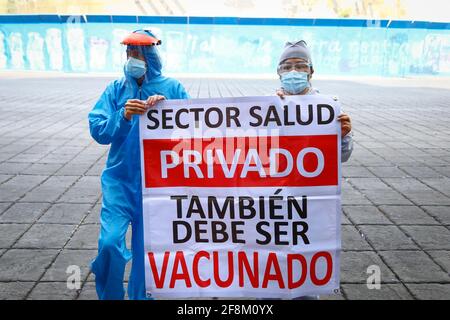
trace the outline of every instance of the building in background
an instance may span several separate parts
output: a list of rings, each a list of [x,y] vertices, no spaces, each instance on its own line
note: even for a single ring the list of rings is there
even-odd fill
[[[0,0],[0,14],[79,14],[140,15],[185,16],[228,16],[247,17],[322,18],[352,18],[400,20],[405,19],[450,22],[450,10],[449,1],[443,0],[306,0],[185,0],[92,0]]]

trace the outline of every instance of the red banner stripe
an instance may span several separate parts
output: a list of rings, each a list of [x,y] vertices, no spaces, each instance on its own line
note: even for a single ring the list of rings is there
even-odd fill
[[[273,137],[269,136],[245,137],[198,138],[186,139],[149,139],[143,140],[145,188],[162,187],[250,187],[273,186],[322,186],[338,184],[338,135],[316,135],[314,136],[287,136]],[[259,161],[260,165],[259,171],[256,166]],[[274,176],[278,173],[284,176]]]

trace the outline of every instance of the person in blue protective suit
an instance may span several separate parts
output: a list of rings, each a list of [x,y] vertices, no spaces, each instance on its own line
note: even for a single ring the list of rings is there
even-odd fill
[[[181,83],[174,79],[162,76],[162,65],[157,46],[161,43],[150,30],[137,30],[124,39],[123,44],[127,45],[127,61],[124,67],[125,76],[109,84],[88,116],[91,136],[99,143],[110,146],[107,162],[101,177],[102,191],[103,195],[100,221],[101,227],[98,244],[98,254],[91,264],[92,271],[95,275],[96,289],[99,299],[124,299],[125,292],[123,284],[125,267],[128,261],[132,258],[132,266],[128,286],[128,295],[130,299],[146,299],[145,289],[142,205],[142,196],[138,116],[145,113],[147,109],[163,99],[185,99],[190,98]],[[126,246],[126,233],[131,222],[132,232],[131,252]]]

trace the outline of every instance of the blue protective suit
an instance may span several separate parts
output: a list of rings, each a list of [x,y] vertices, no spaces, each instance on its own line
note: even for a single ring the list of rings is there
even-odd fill
[[[161,75],[161,64],[152,63],[152,59],[159,58],[151,52],[146,53],[147,72],[144,83],[139,87],[135,79],[127,76],[110,83],[88,116],[91,135],[99,144],[111,144],[106,166],[101,177],[101,181],[103,197],[100,222],[101,226],[98,245],[98,255],[91,264],[92,271],[95,275],[96,288],[99,299],[124,299],[124,291],[123,280],[126,263],[132,258],[133,262],[128,287],[128,295],[130,299],[145,299],[144,253],[143,242],[141,173],[138,116],[134,115],[129,122],[124,116],[124,107],[127,99],[137,99],[146,100],[149,96],[157,94],[162,95],[169,99],[185,99],[189,97],[183,86],[175,79],[165,77]],[[131,252],[126,247],[126,233],[130,222],[132,227],[132,245]]]

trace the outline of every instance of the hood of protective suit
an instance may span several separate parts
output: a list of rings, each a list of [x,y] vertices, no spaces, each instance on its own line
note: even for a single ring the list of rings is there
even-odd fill
[[[144,79],[144,83],[161,76],[162,68],[162,63],[160,55],[158,51],[157,44],[161,43],[150,30],[136,30],[131,34],[131,38],[134,35],[140,35],[144,36],[144,37],[140,37],[134,42],[131,40],[125,41],[130,38],[130,36],[126,38],[123,43],[127,45],[127,50],[136,50],[140,52],[145,59],[147,69],[145,75]],[[132,83],[136,83],[136,79],[128,75],[126,71],[124,65],[124,74],[128,81]],[[146,37],[158,41],[154,43],[150,39],[151,44],[141,41]]]

